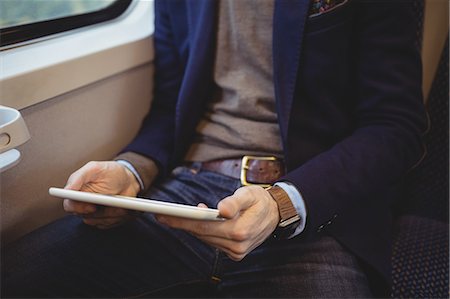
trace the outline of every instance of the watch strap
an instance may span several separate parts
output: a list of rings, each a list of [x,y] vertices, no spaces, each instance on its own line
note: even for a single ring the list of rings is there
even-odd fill
[[[274,186],[267,189],[268,192],[271,196],[277,203],[280,217],[280,221],[278,226],[282,227],[286,227],[290,224],[300,220],[300,218],[291,200],[286,192],[282,188],[278,186]]]

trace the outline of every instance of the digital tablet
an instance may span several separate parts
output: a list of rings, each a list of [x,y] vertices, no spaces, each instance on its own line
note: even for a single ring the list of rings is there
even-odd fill
[[[224,220],[224,218],[220,217],[218,209],[203,208],[182,204],[178,204],[142,198],[138,198],[115,195],[116,196],[95,193],[78,191],[62,189],[62,188],[51,187],[49,190],[50,195],[57,197],[107,206],[116,207],[133,210],[180,217],[201,220]]]

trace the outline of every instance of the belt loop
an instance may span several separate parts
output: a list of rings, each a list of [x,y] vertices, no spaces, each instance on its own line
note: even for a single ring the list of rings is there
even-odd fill
[[[194,162],[189,165],[189,169],[191,173],[196,174],[201,171],[202,166],[202,162]]]

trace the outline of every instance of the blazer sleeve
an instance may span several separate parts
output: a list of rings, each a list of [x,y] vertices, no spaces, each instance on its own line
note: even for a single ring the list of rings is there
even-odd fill
[[[145,118],[137,135],[134,139],[122,152],[131,151],[150,158],[156,162],[161,172],[167,171],[170,157],[173,153],[174,148],[175,113],[177,100],[183,73],[177,49],[174,40],[170,17],[167,10],[167,5],[168,1],[155,1],[155,30],[153,38],[154,40],[155,58],[154,63],[155,68],[154,79],[154,96],[150,112]]]
[[[415,19],[407,1],[361,1],[356,3],[358,11],[354,27],[355,31],[355,76],[354,84],[356,125],[352,133],[329,149],[314,157],[287,174],[284,179],[293,183],[301,193],[306,204],[308,216],[305,234],[315,233],[318,227],[337,217],[345,218],[361,210],[360,207],[370,201],[377,201],[375,205],[387,207],[391,204],[389,196],[382,196],[400,182],[402,176],[420,160],[424,153],[422,138],[426,125],[425,109],[422,102],[420,53],[416,45]]]

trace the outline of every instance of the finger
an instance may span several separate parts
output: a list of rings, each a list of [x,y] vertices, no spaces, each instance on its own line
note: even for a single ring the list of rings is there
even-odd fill
[[[256,203],[258,198],[257,194],[264,188],[257,186],[248,186],[246,187],[242,187],[236,190],[234,194],[221,200],[218,205],[219,212],[222,217],[230,219],[236,217],[242,211],[247,209]]]
[[[241,260],[256,247],[250,242],[244,241],[246,242],[238,242],[220,238],[212,237],[206,236],[208,237],[200,237],[199,239],[208,244],[226,253],[232,260],[237,261]]]
[[[239,242],[232,240],[223,238],[219,238],[214,236],[198,236],[194,235],[198,238],[208,244],[214,247],[224,251],[232,252],[236,254],[240,253],[241,246],[237,244],[246,244],[246,242]],[[244,248],[242,248],[242,251],[244,251]]]
[[[95,226],[97,228],[103,230],[111,229],[119,226],[123,224],[125,222],[123,221],[109,225],[104,225],[100,224]]]
[[[76,201],[67,199],[64,199],[63,203],[63,207],[65,211],[69,213],[82,214],[87,214],[94,213],[97,209],[95,205],[93,204]]]
[[[204,208],[208,208],[208,206],[207,205],[203,203],[199,203],[197,206],[197,207]]]
[[[237,241],[246,241],[252,237],[252,231],[241,218],[223,221],[215,221],[193,220],[177,217],[156,215],[156,220],[173,228],[185,230],[199,238],[208,237],[213,237]]]
[[[130,210],[128,210],[120,208],[108,207],[104,206],[100,206],[101,208],[102,209],[98,209],[98,207],[96,212],[85,216],[85,218],[93,218],[100,219],[104,218],[105,219],[109,218],[122,217],[126,216],[131,215],[131,214]]]
[[[129,219],[126,217],[119,217],[99,218],[93,218],[83,217],[83,222],[88,225],[93,226],[95,226],[99,228],[107,228],[111,227],[116,226],[124,222]]]
[[[224,226],[225,221],[214,221],[194,220],[183,218],[164,215],[156,215],[156,219],[163,224],[167,225],[173,228],[181,229],[196,235],[203,236],[209,235],[212,236],[218,236],[222,237],[227,238],[226,229]]]

